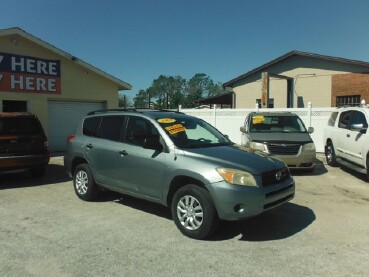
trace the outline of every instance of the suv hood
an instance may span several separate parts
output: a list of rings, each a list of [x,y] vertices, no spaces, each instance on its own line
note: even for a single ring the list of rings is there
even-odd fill
[[[206,163],[210,163],[216,166],[221,167],[225,167],[243,170],[245,170],[255,175],[257,175],[267,171],[269,171],[286,167],[284,163],[276,158],[272,157],[260,152],[251,152],[248,148],[238,145],[233,145],[229,146],[221,146],[201,148],[185,149],[181,149],[184,151],[184,155],[188,157],[192,157],[198,160],[202,160]]]
[[[282,141],[285,143],[297,143],[295,142],[304,143],[309,143],[313,141],[308,133],[297,133],[287,132],[267,133],[263,132],[257,133],[259,132],[252,132],[254,133],[250,133],[250,141],[267,142],[278,142]]]

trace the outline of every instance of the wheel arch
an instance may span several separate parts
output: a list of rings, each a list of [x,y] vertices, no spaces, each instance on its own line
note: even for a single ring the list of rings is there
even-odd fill
[[[87,160],[85,158],[79,157],[77,157],[73,159],[71,168],[71,172],[72,176],[73,176],[76,169],[78,165],[86,163],[87,164],[88,164]]]
[[[185,185],[189,184],[193,184],[204,188],[205,190],[206,188],[204,184],[204,183],[199,180],[189,176],[182,175],[180,176],[176,176],[171,182],[168,193],[166,199],[166,203],[168,207],[170,207],[172,202],[173,197],[175,193],[177,190]]]

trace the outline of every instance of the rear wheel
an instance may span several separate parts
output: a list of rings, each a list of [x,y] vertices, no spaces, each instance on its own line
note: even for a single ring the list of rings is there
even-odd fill
[[[203,188],[196,185],[186,185],[178,190],[174,195],[171,207],[173,219],[179,230],[185,235],[191,238],[198,239],[203,239],[210,236],[215,230],[218,224],[218,217],[212,200],[208,191]]]
[[[337,164],[335,152],[332,142],[328,142],[326,150],[326,156],[327,164],[331,166],[336,166]]]
[[[367,182],[369,182],[369,157],[368,155],[366,162],[367,176]]]
[[[93,176],[89,167],[87,164],[81,164],[79,165],[78,165],[75,171],[73,180],[74,188],[76,195],[81,199],[87,201],[91,201],[97,198],[99,191],[99,189],[97,185],[94,180]]]

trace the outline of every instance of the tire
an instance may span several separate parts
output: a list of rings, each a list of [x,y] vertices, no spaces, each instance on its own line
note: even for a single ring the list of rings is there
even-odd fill
[[[326,155],[327,164],[333,167],[336,166],[337,166],[337,164],[335,152],[333,145],[331,142],[328,142],[325,155]]]
[[[177,227],[184,235],[194,239],[204,239],[210,236],[215,230],[218,224],[218,218],[214,204],[207,190],[201,187],[194,185],[187,185],[182,187],[174,194],[171,208],[173,219]]]
[[[367,182],[369,182],[369,157],[368,155],[366,162],[367,176]]]
[[[46,171],[46,167],[39,167],[35,168],[29,169],[29,172],[33,179],[34,178],[40,178],[44,176]]]
[[[91,201],[97,198],[97,197],[99,193],[99,189],[97,185],[94,180],[93,176],[89,167],[87,164],[82,164],[78,165],[74,173],[73,180],[74,189],[77,196],[81,199],[87,201]]]

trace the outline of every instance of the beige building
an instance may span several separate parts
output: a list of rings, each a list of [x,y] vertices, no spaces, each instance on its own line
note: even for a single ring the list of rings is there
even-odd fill
[[[109,108],[118,108],[118,91],[131,89],[131,85],[102,71],[95,67],[45,42],[18,28],[0,30],[0,112],[7,112],[26,111],[36,114],[39,118],[48,137],[51,151],[64,151],[66,147],[66,139],[73,132],[79,120],[90,111]]]
[[[232,89],[234,93],[232,106],[235,108],[253,108],[257,102],[260,107],[280,108],[297,107],[306,107],[310,101],[314,107],[329,107],[358,104],[363,99],[369,102],[369,63],[365,62],[296,51],[292,51],[280,57],[231,80],[223,84],[226,89]]]

